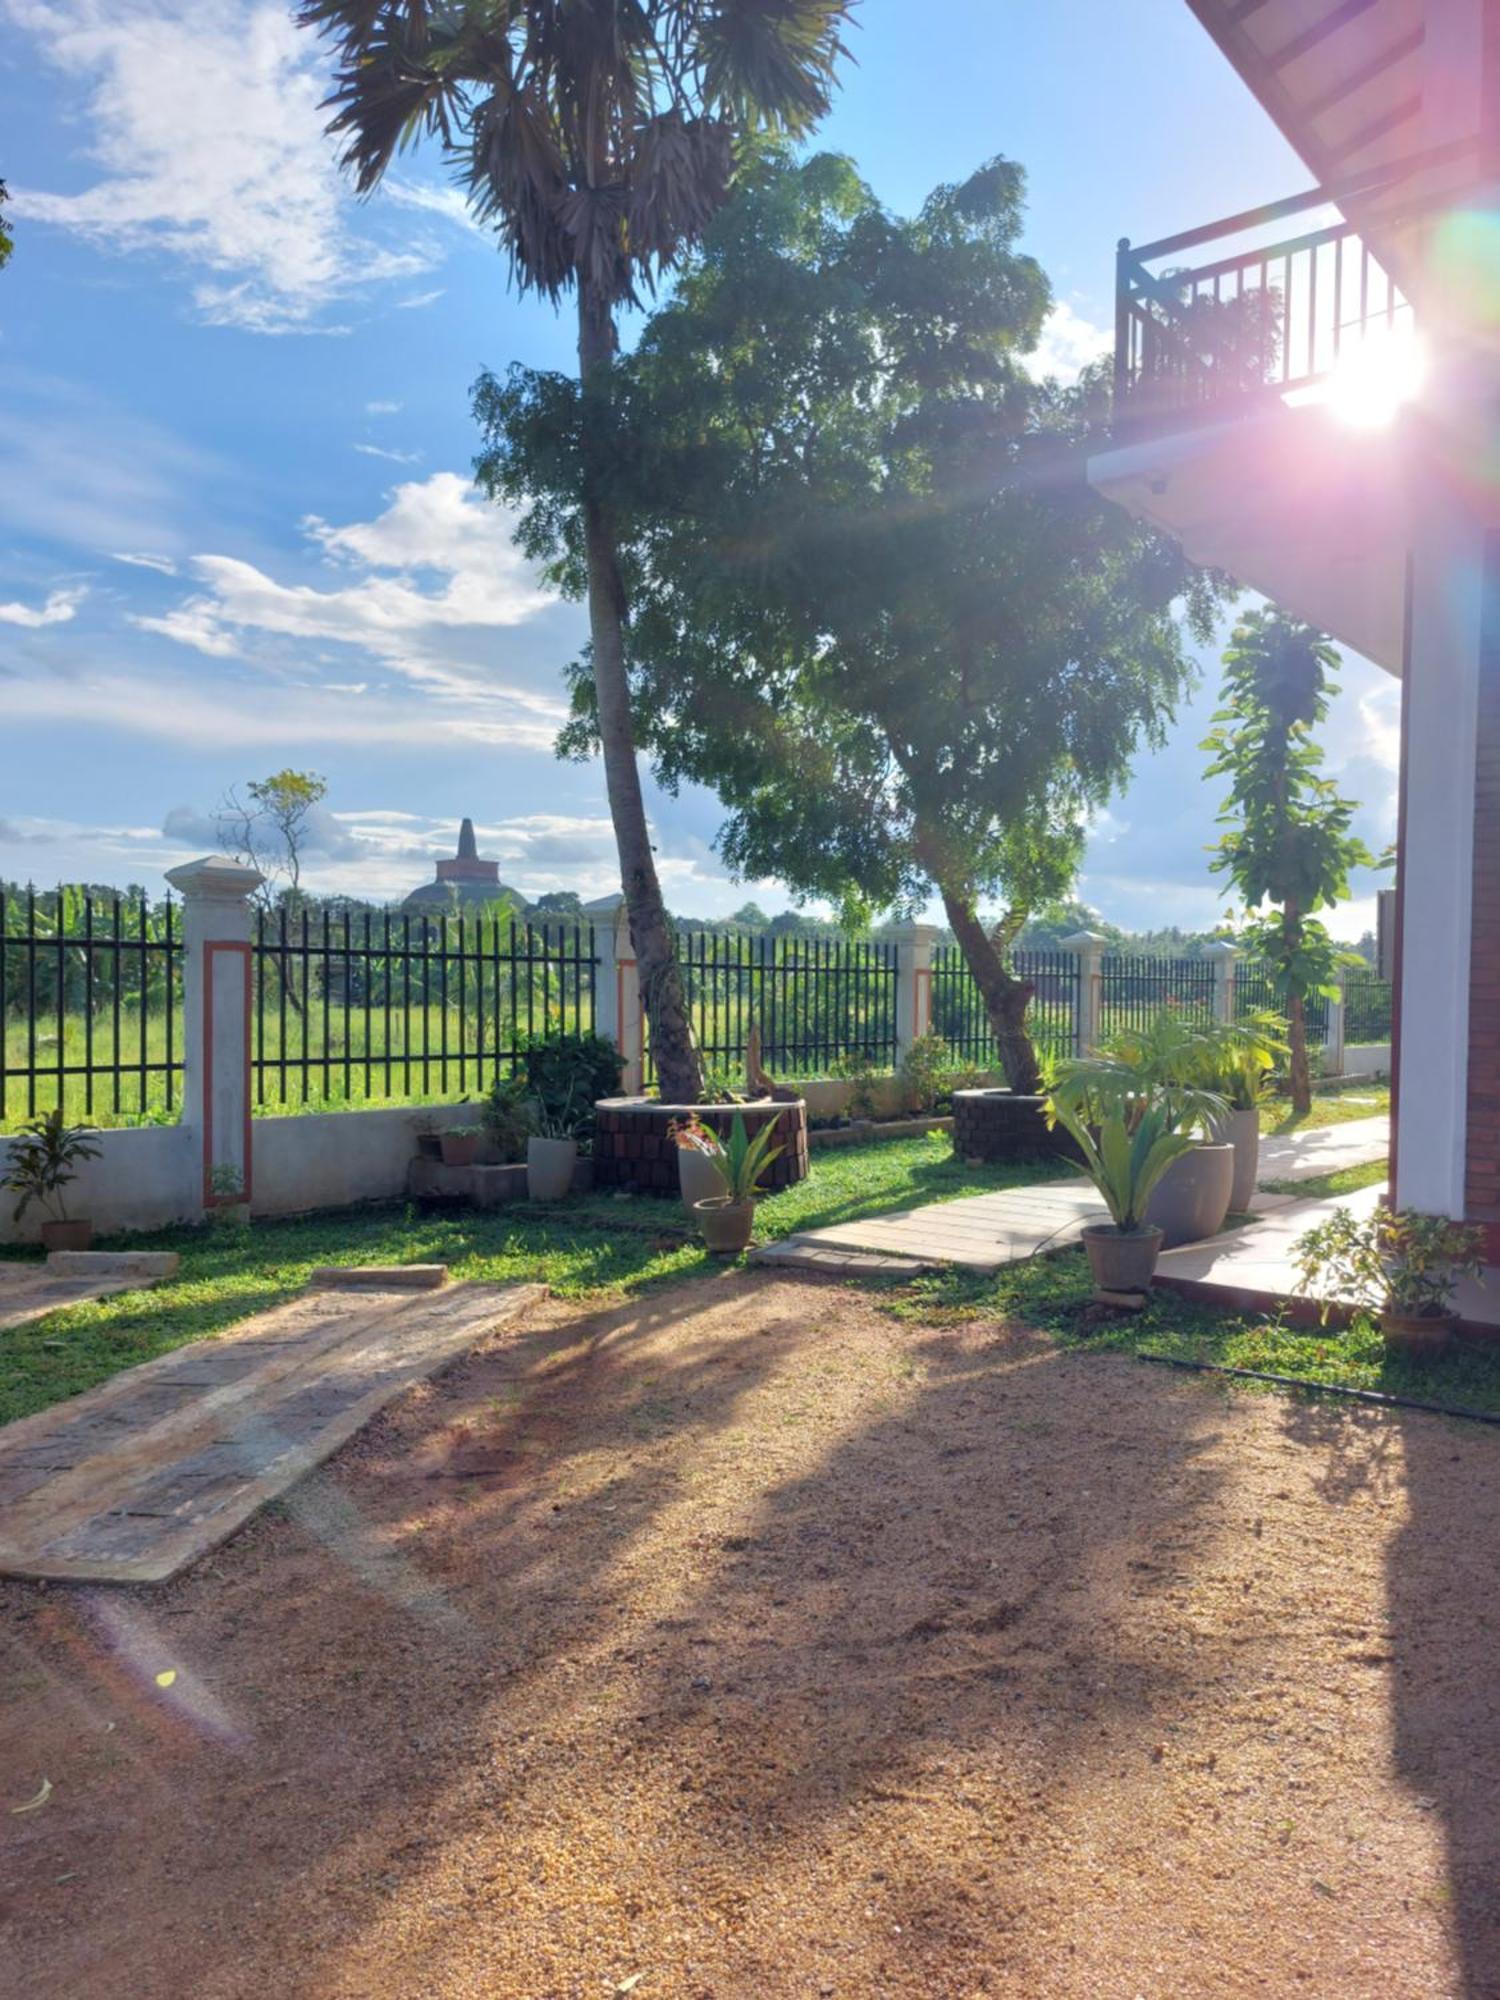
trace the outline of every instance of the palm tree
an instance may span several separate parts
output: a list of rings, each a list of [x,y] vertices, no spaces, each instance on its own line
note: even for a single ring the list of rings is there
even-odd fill
[[[398,150],[431,135],[458,164],[474,213],[497,229],[518,284],[557,302],[571,287],[577,294],[579,368],[584,389],[579,479],[598,730],[628,912],[662,1094],[678,1101],[697,1101],[703,1078],[645,819],[626,666],[626,598],[606,493],[607,449],[594,411],[607,402],[618,343],[616,318],[697,243],[730,191],[736,141],[760,129],[800,136],[827,110],[851,0],[406,0],[303,0],[300,21],[332,39],[338,52],[332,124],[361,193],[374,189]]]

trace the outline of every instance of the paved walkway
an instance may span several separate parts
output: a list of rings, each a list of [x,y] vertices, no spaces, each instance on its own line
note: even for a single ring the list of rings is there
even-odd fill
[[[152,1286],[175,1274],[180,1261],[177,1253],[52,1253],[45,1264],[0,1260],[0,1334],[64,1307],[129,1290]]]
[[[540,1285],[498,1287],[463,1284],[440,1290],[317,1290],[251,1319],[229,1335],[193,1343],[120,1374],[94,1390],[0,1431],[0,1575],[105,1583],[162,1582],[213,1547],[350,1437],[401,1390],[465,1351],[544,1295]]]
[[[829,1253],[876,1253],[917,1266],[956,1265],[987,1273],[1032,1255],[1072,1244],[1085,1224],[1107,1216],[1105,1206],[1090,1185],[1071,1177],[1063,1182],[1036,1185],[919,1207],[807,1232],[757,1254],[757,1261],[858,1273],[861,1264]]]
[[[1260,1184],[1301,1181],[1385,1160],[1389,1152],[1389,1120],[1384,1114],[1334,1125],[1303,1128],[1281,1136],[1262,1136],[1259,1175]]]

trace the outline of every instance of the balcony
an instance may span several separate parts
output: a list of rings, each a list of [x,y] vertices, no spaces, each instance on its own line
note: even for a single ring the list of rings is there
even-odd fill
[[[1287,408],[1329,400],[1358,420],[1357,398],[1365,398],[1371,418],[1379,416],[1381,395],[1399,392],[1403,360],[1415,367],[1414,313],[1410,302],[1350,222],[1337,216],[1326,191],[1320,189],[1137,248],[1123,240],[1116,261],[1115,435],[1123,441],[1245,414],[1259,404],[1278,401]],[[1294,236],[1279,233],[1290,219],[1309,215],[1317,225]],[[1208,250],[1207,261],[1184,261]]]

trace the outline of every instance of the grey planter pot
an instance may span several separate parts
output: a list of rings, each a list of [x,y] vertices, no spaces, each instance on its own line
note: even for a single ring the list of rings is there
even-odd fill
[[[727,1197],[727,1183],[721,1170],[712,1158],[693,1149],[678,1148],[679,1183],[684,1207],[692,1214],[698,1202]]]
[[[1243,1213],[1248,1211],[1258,1183],[1260,1136],[1259,1111],[1253,1108],[1232,1111],[1216,1125],[1215,1136],[1217,1140],[1231,1144],[1234,1149],[1234,1165],[1229,1206],[1230,1213]]]
[[[1235,1149],[1230,1143],[1199,1145],[1177,1159],[1161,1178],[1146,1205],[1145,1220],[1163,1230],[1163,1248],[1170,1249],[1210,1236],[1221,1228],[1228,1213],[1234,1177]]]
[[[1089,1225],[1081,1233],[1097,1292],[1116,1294],[1142,1293],[1150,1289],[1162,1241],[1160,1228],[1148,1226],[1125,1233],[1110,1223]]]
[[[543,1202],[560,1200],[571,1191],[577,1156],[577,1140],[533,1137],[527,1141],[527,1183],[529,1200]]]

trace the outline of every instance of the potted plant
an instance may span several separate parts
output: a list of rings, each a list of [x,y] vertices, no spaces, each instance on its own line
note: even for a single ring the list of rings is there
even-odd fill
[[[527,1188],[529,1200],[540,1202],[556,1201],[566,1196],[571,1190],[578,1157],[578,1131],[580,1115],[571,1092],[560,1101],[551,1103],[536,1098],[532,1103],[533,1131],[526,1144]]]
[[[555,1031],[536,1038],[526,1047],[523,1058],[528,1097],[554,1125],[564,1119],[567,1134],[577,1142],[590,1143],[593,1139],[596,1102],[618,1095],[624,1060],[614,1042],[591,1031],[575,1032]]]
[[[18,1223],[34,1201],[42,1208],[41,1238],[46,1250],[89,1250],[94,1232],[90,1220],[68,1218],[63,1189],[75,1179],[80,1162],[100,1156],[101,1146],[87,1128],[66,1126],[60,1106],[28,1123],[9,1141],[9,1163],[1,1186],[18,1197],[11,1214]]]
[[[1155,1189],[1172,1164],[1192,1151],[1210,1120],[1223,1114],[1224,1101],[1213,1093],[1168,1084],[1143,1087],[1132,1073],[1109,1061],[1082,1060],[1062,1065],[1045,1109],[1049,1124],[1062,1124],[1082,1156],[1076,1164],[1093,1182],[1110,1212],[1110,1223],[1087,1225],[1082,1233],[1097,1293],[1138,1294],[1150,1287],[1164,1238],[1162,1226],[1149,1220],[1146,1208]]]
[[[1218,1087],[1223,1029],[1169,1004],[1158,1009],[1144,1026],[1122,1029],[1104,1043],[1096,1061],[1110,1070],[1125,1093],[1144,1098],[1162,1090],[1210,1094],[1219,1108],[1161,1174],[1151,1194],[1144,1219],[1163,1229],[1163,1247],[1170,1249],[1211,1235],[1221,1228],[1231,1205],[1236,1161],[1234,1147],[1217,1129],[1229,1107]]]
[[[211,1201],[206,1218],[213,1226],[229,1230],[241,1230],[249,1226],[250,1205],[245,1195],[244,1179],[239,1167],[231,1163],[217,1163],[212,1168],[208,1179]]]
[[[453,1168],[471,1167],[476,1163],[484,1136],[483,1128],[478,1124],[470,1124],[443,1130],[441,1134],[441,1158],[444,1165]]]
[[[1234,1146],[1234,1164],[1229,1206],[1233,1213],[1248,1211],[1258,1184],[1261,1109],[1269,1093],[1272,1072],[1290,1057],[1284,1018],[1268,1010],[1259,1010],[1232,1024],[1217,1024],[1203,1031],[1204,1063],[1197,1081],[1221,1093],[1228,1105],[1228,1114],[1214,1125],[1215,1137]]]
[[[717,1135],[695,1116],[669,1123],[668,1134],[676,1145],[680,1188],[683,1204],[690,1214],[694,1214],[699,1201],[727,1197],[728,1185],[720,1163],[724,1149]]]
[[[689,1142],[691,1148],[705,1152],[721,1174],[726,1192],[698,1199],[693,1210],[710,1254],[728,1256],[741,1255],[750,1241],[761,1178],[784,1148],[776,1142],[776,1124],[771,1119],[750,1138],[741,1112],[735,1111],[727,1143],[705,1127],[696,1128],[702,1136]],[[680,1131],[677,1138],[679,1153],[687,1149]]]
[[[413,1125],[418,1158],[437,1160],[442,1158],[441,1134],[435,1120],[430,1114],[422,1113],[413,1118]]]
[[[1449,1344],[1458,1318],[1451,1301],[1460,1277],[1479,1277],[1483,1269],[1483,1231],[1474,1225],[1413,1210],[1393,1210],[1382,1204],[1366,1215],[1342,1206],[1298,1240],[1294,1254],[1301,1289],[1322,1301],[1324,1319],[1335,1304],[1354,1307],[1377,1316],[1388,1351],[1418,1355],[1438,1354]]]

